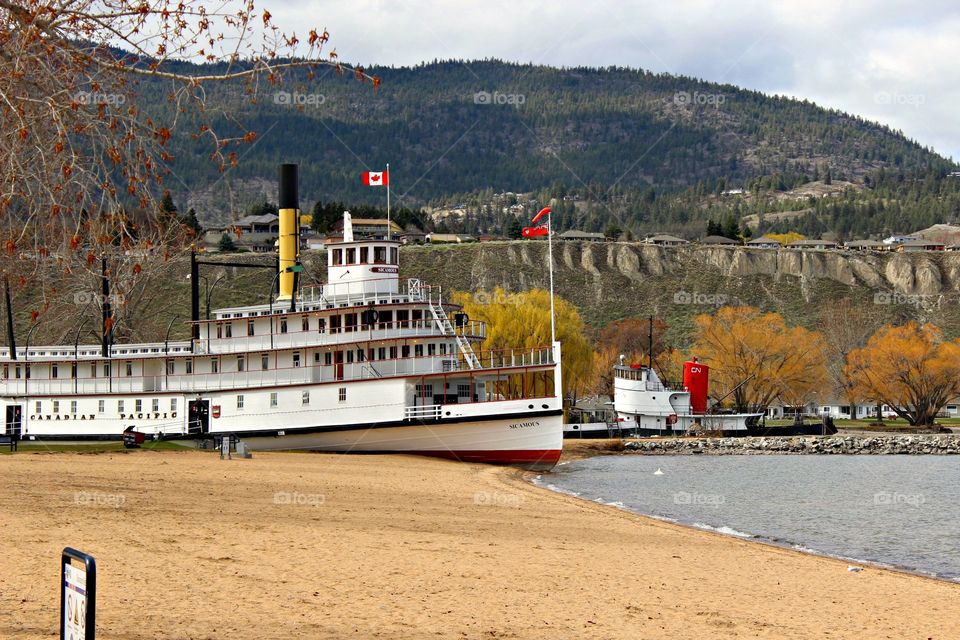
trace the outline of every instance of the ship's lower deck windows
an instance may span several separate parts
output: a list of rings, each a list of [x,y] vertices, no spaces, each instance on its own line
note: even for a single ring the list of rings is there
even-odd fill
[[[347,397],[347,389],[344,387],[340,387],[338,396],[339,402],[345,402]]]

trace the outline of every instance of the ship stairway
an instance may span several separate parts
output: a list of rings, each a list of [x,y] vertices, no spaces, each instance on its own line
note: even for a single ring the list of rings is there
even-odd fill
[[[462,335],[457,332],[440,304],[435,304],[431,297],[428,302],[432,314],[443,335],[450,336],[454,338],[459,349],[463,355],[470,369],[481,369],[481,364],[469,341]]]

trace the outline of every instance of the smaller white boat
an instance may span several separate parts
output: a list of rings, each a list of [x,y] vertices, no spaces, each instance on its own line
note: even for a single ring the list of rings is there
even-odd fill
[[[619,429],[624,435],[685,435],[689,434],[732,435],[749,435],[758,429],[763,413],[721,413],[718,407],[708,407],[709,367],[695,359],[684,364],[682,390],[674,390],[666,387],[652,367],[639,364],[625,364],[622,355],[620,363],[614,366],[614,410]]]

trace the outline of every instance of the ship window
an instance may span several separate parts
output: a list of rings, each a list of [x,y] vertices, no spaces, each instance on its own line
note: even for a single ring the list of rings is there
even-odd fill
[[[341,324],[341,317],[338,315],[334,315],[330,317],[330,333],[335,334],[340,332]]]
[[[124,400],[118,400],[117,405],[117,409],[118,413],[123,414],[125,410],[124,407]]]
[[[416,397],[432,397],[433,393],[433,387],[432,383],[430,384],[416,384]]]
[[[328,366],[332,365],[332,356],[333,356],[332,352],[325,352],[324,355],[324,364]]]
[[[281,318],[280,321],[280,333],[283,334],[287,333],[288,329],[287,322],[286,318]]]
[[[386,348],[382,347],[381,347],[376,351],[378,351],[378,355],[377,356],[379,360],[383,360],[386,359]]]
[[[416,309],[411,312],[412,316],[411,316],[414,321],[422,320],[423,316],[423,311],[418,309]]]
[[[105,411],[105,401],[104,399],[100,399],[99,401],[98,399],[98,413],[102,415]]]
[[[342,249],[334,249],[332,252],[332,265],[337,266],[342,264]]]
[[[430,356],[434,356],[436,353],[436,344],[434,343],[429,343],[427,346],[427,354]]]
[[[36,401],[35,404],[35,412],[39,414],[40,413],[42,412],[42,402],[40,401]]]
[[[126,362],[125,365],[125,375],[129,377],[133,375],[133,371],[132,362]]]
[[[292,354],[292,358],[293,366],[296,367],[300,367],[301,365],[301,355],[299,352],[295,352]]]
[[[237,371],[242,373],[245,369],[245,356],[241,355],[237,357]]]
[[[375,360],[376,356],[375,348],[371,347],[368,350],[368,360]]]
[[[193,370],[193,363],[192,359],[186,359],[185,362],[185,373],[188,374],[192,374]]]
[[[398,250],[396,247],[392,247],[391,249],[390,247],[390,254],[391,258],[390,260],[390,264],[398,264]]]
[[[309,405],[310,403],[310,391],[306,390],[302,392],[302,405]]]
[[[346,401],[347,393],[347,389],[344,387],[340,387],[339,390],[338,398],[339,402],[344,402]]]
[[[247,321],[247,335],[250,336],[254,336],[255,334],[255,324],[253,320],[252,319]]]
[[[305,315],[302,318],[301,322],[302,326],[302,331],[306,332],[309,331],[309,317]]]
[[[54,379],[58,377],[58,365],[56,364],[52,364],[51,367],[51,376],[49,377],[54,378]]]
[[[352,350],[348,350],[347,352],[346,350],[346,362],[351,364],[354,360],[354,353]]]
[[[217,338],[219,339],[223,337],[223,327],[222,323],[218,323],[217,326]]]
[[[276,392],[271,392],[270,397],[270,407],[274,408],[278,406],[278,393]]]
[[[423,357],[424,353],[423,345],[421,344],[416,344],[414,348],[414,353],[415,357]]]
[[[344,315],[345,325],[345,331],[350,332],[354,331],[356,327],[357,323],[357,313],[349,313]]]
[[[356,353],[357,353],[356,357],[358,362],[362,362],[365,361],[365,353],[364,349],[360,348],[358,348]]]
[[[155,413],[159,411],[159,399],[153,399],[152,402],[152,411]]]
[[[361,247],[359,250],[359,255],[360,257],[359,262],[364,264],[368,263],[368,255],[369,251],[368,247]]]
[[[78,376],[78,367],[77,363],[72,363],[71,366],[71,378],[77,378]]]
[[[265,370],[269,369],[269,355],[267,354],[262,354],[261,357],[261,370]]]
[[[374,246],[374,263],[379,264],[386,263],[386,247],[380,246]]]
[[[15,379],[20,379],[21,377],[21,369],[18,365],[15,368]]]
[[[319,317],[318,322],[318,331],[319,333],[323,333],[325,329],[326,323],[325,319]]]
[[[410,346],[408,345],[402,345],[401,350],[401,357],[404,358],[408,358],[410,355]]]
[[[470,389],[470,384],[457,384],[457,394],[459,398],[468,398],[471,396]]]
[[[236,398],[236,405],[237,409],[243,409],[244,407],[244,396],[242,395],[237,395]]]
[[[177,410],[177,398],[171,398],[170,401],[170,411],[172,412],[176,412]]]
[[[225,337],[228,338],[232,338],[232,323],[226,323],[225,328]]]
[[[55,414],[59,414],[59,406],[60,404],[58,400],[54,400],[53,403],[53,411],[51,411]]]
[[[396,359],[397,357],[397,347],[393,345],[390,349],[389,353],[390,355],[390,359]]]
[[[346,264],[354,264],[356,261],[356,248],[347,248],[346,251]]]
[[[218,373],[219,367],[219,363],[218,359],[215,357],[211,359],[211,373]]]
[[[135,412],[139,413],[142,412],[142,399],[136,399],[135,402]]]
[[[171,359],[169,359],[166,363],[167,374],[170,375],[174,375],[175,373],[175,361]]]

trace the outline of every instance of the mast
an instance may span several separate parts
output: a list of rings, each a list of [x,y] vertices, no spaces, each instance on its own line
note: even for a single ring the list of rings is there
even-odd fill
[[[390,166],[388,162],[386,165],[386,176],[387,198],[387,230],[386,239],[389,240],[391,239],[391,223],[390,200]]]
[[[109,359],[112,342],[112,309],[110,299],[110,286],[107,267],[107,260],[104,256],[101,261],[102,274],[101,278],[102,282],[102,331],[102,356]]]
[[[652,315],[648,317],[648,367],[651,371],[653,367],[653,317]]]
[[[7,330],[8,344],[10,352],[10,356],[11,360],[17,360],[15,337],[12,307],[8,277],[4,277]]]

